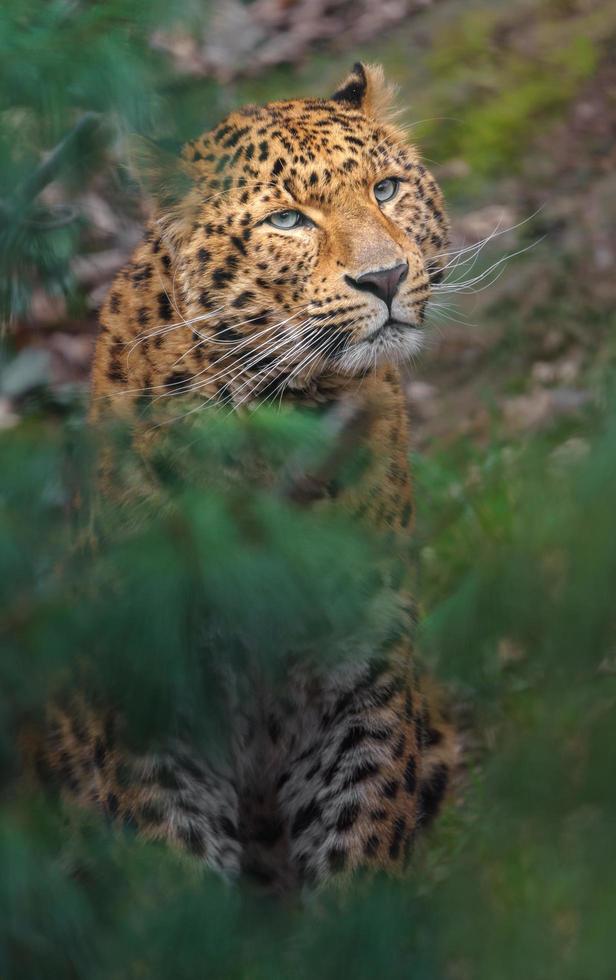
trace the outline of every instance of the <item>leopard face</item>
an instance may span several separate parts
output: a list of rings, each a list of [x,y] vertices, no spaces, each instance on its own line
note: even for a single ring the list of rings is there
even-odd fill
[[[447,246],[447,224],[440,190],[401,131],[389,121],[391,94],[380,69],[358,64],[332,98],[283,101],[237,111],[184,149],[183,164],[192,186],[176,207],[160,210],[153,235],[133,264],[130,288],[142,294],[128,299],[140,322],[164,330],[176,313],[189,330],[174,336],[186,378],[223,377],[227,389],[243,390],[257,396],[285,389],[300,389],[322,376],[361,377],[381,364],[401,362],[415,354],[423,343],[425,310]],[[162,276],[168,277],[158,301],[144,307],[143,291],[159,289]],[[127,316],[125,303],[118,316]]]

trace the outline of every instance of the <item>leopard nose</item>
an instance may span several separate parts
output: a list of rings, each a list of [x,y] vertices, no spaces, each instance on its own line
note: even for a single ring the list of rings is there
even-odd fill
[[[389,309],[400,284],[408,275],[408,263],[404,262],[388,269],[376,270],[365,273],[355,279],[347,275],[345,279],[348,284],[357,289],[369,292],[385,302]]]

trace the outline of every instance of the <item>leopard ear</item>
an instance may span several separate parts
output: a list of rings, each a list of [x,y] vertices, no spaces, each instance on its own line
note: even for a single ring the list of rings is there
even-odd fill
[[[397,90],[395,86],[390,84],[385,81],[383,69],[380,65],[365,65],[359,62],[353,66],[351,72],[332,96],[332,100],[360,110],[366,114],[382,121],[390,119],[394,110],[394,102]]]
[[[142,136],[132,135],[125,138],[125,150],[128,169],[132,176],[140,185],[145,195],[161,208],[172,206],[185,197],[195,182],[197,175],[196,170],[184,157],[178,158],[177,154],[168,152]]]
[[[197,191],[198,171],[185,151],[180,158],[175,154],[163,150],[155,144],[139,136],[127,137],[126,150],[129,171],[141,186],[146,197],[151,201],[162,236],[170,246],[190,231],[201,200]]]

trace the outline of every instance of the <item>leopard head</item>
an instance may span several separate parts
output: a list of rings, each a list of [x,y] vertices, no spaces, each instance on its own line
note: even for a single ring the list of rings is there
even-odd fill
[[[193,184],[179,205],[159,214],[158,226],[173,259],[174,287],[181,291],[184,316],[211,350],[236,359],[241,378],[252,377],[255,385],[299,387],[322,375],[361,376],[383,362],[401,362],[413,356],[422,346],[425,310],[447,246],[447,225],[441,192],[401,130],[392,121],[392,93],[380,68],[357,64],[331,98],[281,101],[234,111],[211,132],[186,145],[182,163]]]

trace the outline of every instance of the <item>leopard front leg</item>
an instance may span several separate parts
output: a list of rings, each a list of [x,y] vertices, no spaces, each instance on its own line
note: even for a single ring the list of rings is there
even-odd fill
[[[413,680],[410,666],[377,664],[336,670],[322,691],[322,710],[315,715],[316,722],[306,734],[301,750],[292,758],[280,778],[279,803],[287,821],[290,858],[300,880],[316,884],[339,872],[350,872],[364,864],[377,868],[401,869],[413,841],[419,819],[418,790],[421,764]]]

